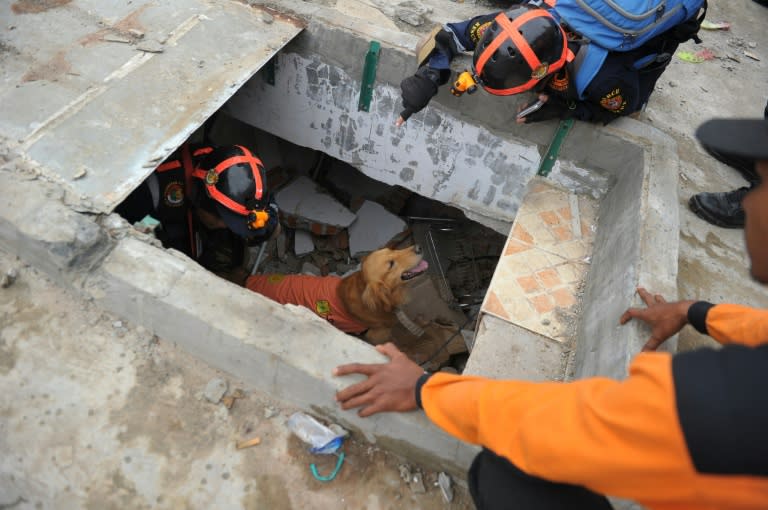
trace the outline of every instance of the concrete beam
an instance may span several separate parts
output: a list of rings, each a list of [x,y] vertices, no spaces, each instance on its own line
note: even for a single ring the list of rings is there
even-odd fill
[[[242,380],[251,388],[263,391],[345,426],[381,446],[425,465],[462,476],[477,449],[447,435],[429,422],[422,413],[390,414],[361,419],[353,412],[343,412],[334,401],[334,392],[360,379],[352,376],[339,380],[331,376],[332,369],[339,364],[354,362],[383,362],[382,357],[370,345],[342,333],[304,308],[280,305],[264,297],[216,277],[180,254],[163,250],[130,238],[124,238],[101,266],[86,279],[84,289],[97,303],[117,315],[147,328],[166,340],[174,342],[201,360]]]

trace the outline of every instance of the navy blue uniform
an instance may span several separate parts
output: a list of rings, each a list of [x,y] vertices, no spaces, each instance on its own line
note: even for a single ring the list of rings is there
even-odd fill
[[[638,70],[635,66],[642,55],[642,49],[629,52],[611,52],[598,72],[585,90],[583,98],[579,98],[572,80],[575,66],[571,62],[560,72],[542,81],[536,92],[549,95],[549,100],[543,108],[527,117],[527,121],[538,121],[553,118],[572,118],[585,121],[607,123],[621,116],[628,115],[640,110],[647,101],[658,78],[664,70],[664,66],[648,66]],[[444,28],[453,38],[455,48],[460,52],[471,52],[499,12],[477,16],[467,21],[446,24]],[[428,62],[429,67],[438,70],[450,70],[450,61],[455,57],[453,46],[438,43]],[[569,42],[570,48],[576,55],[580,48],[579,42],[574,40]]]
[[[257,243],[270,237],[277,225],[278,219],[278,209],[273,197],[269,197],[270,219],[263,229],[255,231],[253,237],[247,241],[226,228],[212,230],[207,228],[200,222],[195,214],[190,214],[190,199],[186,190],[185,173],[179,154],[174,154],[154,171],[115,211],[132,223],[139,222],[148,214],[159,221],[162,227],[157,234],[164,247],[178,250],[193,258],[204,267],[216,273],[225,273],[243,265],[247,244]],[[192,167],[199,167],[212,149],[212,147],[191,147]]]

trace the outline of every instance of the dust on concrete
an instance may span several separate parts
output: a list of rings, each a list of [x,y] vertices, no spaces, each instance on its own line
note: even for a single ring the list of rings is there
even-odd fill
[[[34,14],[44,12],[51,9],[64,6],[70,3],[73,0],[20,0],[11,5],[12,11],[16,14]]]

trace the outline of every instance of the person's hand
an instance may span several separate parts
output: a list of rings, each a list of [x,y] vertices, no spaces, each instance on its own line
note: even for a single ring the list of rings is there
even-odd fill
[[[404,108],[396,121],[396,126],[401,126],[412,114],[422,110],[437,93],[439,85],[442,79],[443,72],[433,69],[426,66],[421,66],[414,75],[406,78],[401,83],[402,99]]]
[[[543,106],[537,110],[527,115],[521,119],[516,119],[517,124],[526,123],[537,122],[554,119],[566,119],[571,118],[577,106],[576,101],[566,99],[557,94],[553,95],[542,94],[537,98],[545,103]],[[524,107],[530,106],[529,104]]]
[[[336,399],[344,410],[362,407],[358,412],[359,416],[366,417],[381,412],[402,412],[416,409],[415,388],[418,380],[424,372],[422,368],[411,360],[391,343],[376,346],[376,350],[390,358],[390,362],[381,364],[362,364],[356,363],[338,366],[334,369],[333,374],[339,376],[354,374],[361,374],[366,375],[367,379],[339,391],[336,395]]]
[[[643,347],[642,351],[654,351],[665,341],[678,332],[688,323],[687,318],[688,310],[695,301],[691,300],[669,303],[659,294],[653,295],[640,287],[636,290],[648,308],[630,308],[623,313],[620,319],[620,324],[625,324],[632,319],[638,319],[648,324],[651,329],[651,336]]]
[[[533,105],[537,101],[532,101],[532,102],[524,104],[519,105],[516,111],[516,124],[525,124],[530,114],[527,116],[518,118],[517,115],[523,110]],[[545,107],[549,97],[547,94],[540,94],[537,99],[545,104],[541,108]]]

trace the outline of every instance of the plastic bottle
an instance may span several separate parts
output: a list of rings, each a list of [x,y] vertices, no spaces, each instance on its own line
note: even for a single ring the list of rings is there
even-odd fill
[[[287,421],[287,428],[303,441],[310,445],[309,452],[317,454],[331,454],[336,452],[342,444],[344,436],[344,432],[335,432],[312,417],[302,412],[296,412],[289,417]]]

